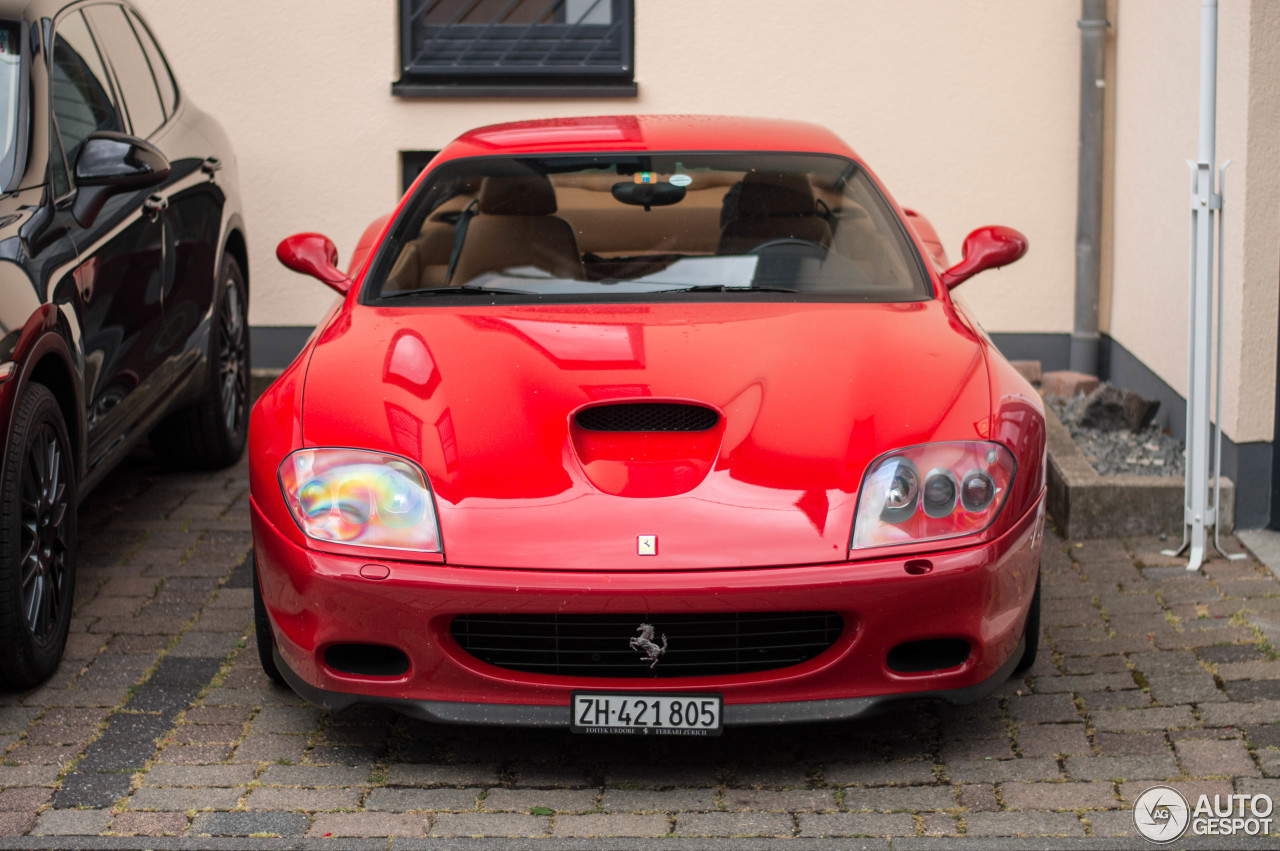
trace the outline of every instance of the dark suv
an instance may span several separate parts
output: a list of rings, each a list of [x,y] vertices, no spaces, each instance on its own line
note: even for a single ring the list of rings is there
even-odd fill
[[[183,95],[147,25],[128,4],[98,0],[0,0],[0,347],[0,426],[5,438],[0,464],[0,686],[29,687],[48,677],[58,664],[69,629],[76,561],[76,503],[146,434],[160,459],[180,467],[218,467],[233,463],[243,451],[248,397],[248,268],[234,158],[224,130]]]

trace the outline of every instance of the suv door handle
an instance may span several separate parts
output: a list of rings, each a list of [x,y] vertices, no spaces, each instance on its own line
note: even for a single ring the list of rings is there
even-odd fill
[[[144,201],[143,208],[149,217],[154,221],[169,207],[169,202],[167,198],[157,194],[153,194]]]

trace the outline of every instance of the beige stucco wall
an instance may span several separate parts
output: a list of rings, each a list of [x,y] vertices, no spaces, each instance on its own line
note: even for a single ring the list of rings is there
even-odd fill
[[[390,0],[219,0],[217,4],[137,0],[164,45],[186,92],[223,122],[237,147],[250,231],[254,285],[251,319],[257,325],[307,324],[317,320],[330,298],[320,285],[282,270],[273,259],[275,242],[294,231],[316,230],[330,234],[346,257],[366,223],[395,204],[399,185],[399,149],[437,149],[463,130],[480,124],[533,117],[616,112],[711,112],[808,119],[831,126],[865,156],[899,201],[930,216],[955,260],[966,232],[984,223],[1010,224],[1027,232],[1033,249],[1024,262],[966,284],[963,293],[990,331],[1069,331],[1071,326],[1076,136],[1077,1],[882,0],[641,0],[637,3],[636,62],[640,98],[609,100],[402,100],[389,95],[397,66],[396,4]]]
[[[437,149],[469,126],[552,115],[640,112],[738,113],[814,120],[832,127],[861,152],[900,202],[930,216],[955,260],[968,230],[990,222],[1014,225],[1030,236],[1031,253],[1015,266],[969,281],[960,292],[990,331],[1067,333],[1072,329],[1079,54],[1079,0],[793,0],[638,0],[636,25],[638,99],[405,100],[389,95],[397,75],[396,3],[391,0],[220,0],[215,4],[138,0],[166,47],[181,82],[194,100],[219,117],[237,145],[250,232],[254,286],[251,320],[256,325],[310,325],[331,300],[324,287],[279,268],[272,253],[279,238],[304,229],[333,236],[345,258],[365,225],[397,201],[401,150]],[[1196,155],[1199,4],[1196,0],[1112,0],[1108,162],[1102,327],[1184,394],[1189,172],[1184,161]],[[1280,4],[1270,0],[1222,0],[1218,159],[1233,159],[1229,180],[1224,418],[1227,434],[1237,441],[1270,440],[1273,401],[1280,203],[1280,114]]]
[[[1190,170],[1185,162],[1198,156],[1200,3],[1162,0],[1119,0],[1116,18],[1116,122],[1114,130],[1114,203],[1113,268],[1109,328],[1115,338],[1185,397],[1187,391],[1186,336],[1188,303]],[[1271,441],[1275,393],[1277,282],[1280,278],[1280,154],[1274,141],[1280,137],[1277,109],[1280,84],[1280,7],[1270,0],[1224,0],[1220,7],[1217,142],[1217,161],[1232,160],[1226,183],[1226,293],[1224,305],[1223,410],[1224,433],[1237,442]]]

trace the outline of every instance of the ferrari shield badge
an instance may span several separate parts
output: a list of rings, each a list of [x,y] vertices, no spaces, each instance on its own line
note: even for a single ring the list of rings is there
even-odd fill
[[[651,556],[657,554],[657,539],[656,535],[640,535],[638,538],[638,555],[643,556]]]

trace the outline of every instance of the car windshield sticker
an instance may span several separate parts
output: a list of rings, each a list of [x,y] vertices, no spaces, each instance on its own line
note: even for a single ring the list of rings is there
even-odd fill
[[[674,174],[669,178],[669,182],[673,185],[681,187],[686,187],[692,183],[692,177],[687,174]]]

